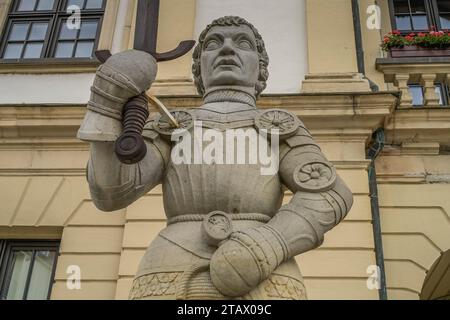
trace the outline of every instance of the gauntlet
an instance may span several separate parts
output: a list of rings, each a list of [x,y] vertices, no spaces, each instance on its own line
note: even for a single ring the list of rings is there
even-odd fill
[[[238,297],[246,294],[256,287],[263,281],[267,279],[276,268],[290,257],[288,246],[280,233],[276,230],[268,225],[264,226],[245,230],[232,233],[231,237],[227,240],[217,249],[212,258],[210,264],[210,273],[212,281],[215,286],[223,295],[231,297]]]
[[[157,71],[157,64],[155,59],[149,54],[145,52],[136,50],[129,50],[111,56],[105,63],[98,68],[91,90],[91,96],[87,108],[88,110],[78,133],[78,138],[85,141],[115,141],[120,135],[122,131],[122,111],[124,106],[129,99],[139,95],[148,90],[155,79]]]

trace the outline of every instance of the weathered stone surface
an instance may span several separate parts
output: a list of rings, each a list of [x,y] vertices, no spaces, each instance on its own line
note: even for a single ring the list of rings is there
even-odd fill
[[[261,111],[256,106],[256,100],[266,86],[268,58],[261,36],[251,24],[239,17],[224,17],[216,20],[201,34],[199,43],[194,52],[193,73],[198,90],[204,97],[204,105],[187,113],[194,124],[186,127],[182,141],[170,134],[171,127],[160,119],[147,124],[144,135],[148,151],[144,159],[135,165],[124,165],[115,157],[112,140],[92,139],[90,160],[88,166],[88,179],[93,200],[99,209],[106,211],[118,210],[128,206],[162,182],[165,212],[168,219],[168,226],[162,230],[147,250],[138,269],[130,299],[224,299],[228,298],[251,299],[306,299],[303,278],[293,257],[318,247],[323,243],[325,233],[337,225],[349,212],[353,203],[353,196],[314,140],[304,124],[288,111]],[[212,141],[222,141],[222,149],[209,150],[212,161],[205,161],[205,156],[198,161],[196,150],[208,150]],[[262,146],[276,156],[270,165],[275,165],[275,171],[263,171],[268,168],[257,148]],[[118,68],[114,77],[129,79],[133,76],[132,68]],[[282,207],[283,185],[294,194],[290,202]],[[243,137],[243,148],[233,144],[231,149],[223,147]],[[236,151],[245,153],[244,162],[235,161]],[[111,129],[100,124],[96,127],[107,132]],[[88,113],[84,123],[95,121]],[[251,143],[246,143],[246,138],[251,141],[253,135],[258,138]],[[176,161],[176,155],[182,158],[181,162]],[[229,132],[236,134],[229,140]],[[187,143],[189,148],[179,149]],[[205,224],[210,226],[205,233]],[[251,160],[256,151],[257,157]]]

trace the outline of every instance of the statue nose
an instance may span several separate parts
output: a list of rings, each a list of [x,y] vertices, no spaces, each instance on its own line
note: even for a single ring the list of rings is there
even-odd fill
[[[235,51],[233,47],[233,43],[232,39],[225,39],[223,45],[221,49],[221,54],[224,55],[230,55],[235,54]]]

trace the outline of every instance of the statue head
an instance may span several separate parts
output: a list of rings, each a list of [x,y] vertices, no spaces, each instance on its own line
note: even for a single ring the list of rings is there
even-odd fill
[[[263,39],[255,27],[244,19],[236,16],[226,16],[221,18],[214,20],[201,34],[193,55],[193,67],[192,67],[194,78],[199,94],[203,95],[215,87],[236,87],[247,88],[257,98],[266,87],[266,82],[269,75],[268,68],[269,60]]]

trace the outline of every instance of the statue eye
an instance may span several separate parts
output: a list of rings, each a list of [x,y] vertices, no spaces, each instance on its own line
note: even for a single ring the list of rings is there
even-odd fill
[[[238,41],[238,46],[242,49],[247,50],[251,50],[253,49],[253,45],[250,41],[245,39],[242,39]]]
[[[213,39],[208,41],[207,41],[204,46],[204,49],[207,50],[214,50],[218,49],[220,45],[218,41]]]

